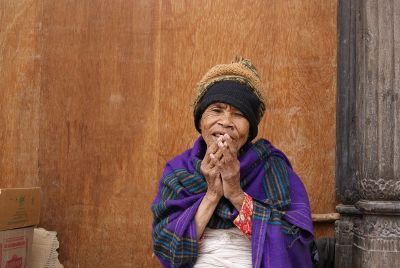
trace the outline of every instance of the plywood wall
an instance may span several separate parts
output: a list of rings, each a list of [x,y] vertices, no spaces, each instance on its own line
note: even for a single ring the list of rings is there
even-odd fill
[[[40,9],[38,1],[19,1],[0,1],[0,187],[22,185],[33,186],[38,184],[38,159],[39,135],[40,64],[41,60],[40,47]]]
[[[334,193],[336,50],[336,2],[327,0],[260,1],[100,1],[2,0],[0,6],[0,187],[42,186],[43,203],[40,226],[57,231],[61,243],[60,258],[65,267],[116,267],[150,267],[158,265],[151,253],[151,221],[150,204],[156,192],[157,183],[165,161],[189,147],[198,134],[194,130],[191,111],[194,86],[208,68],[215,64],[229,62],[237,53],[250,58],[258,68],[267,90],[268,110],[260,126],[260,136],[268,138],[289,156],[307,188],[314,214],[333,212],[335,205]],[[332,234],[332,224],[316,225],[317,235]]]

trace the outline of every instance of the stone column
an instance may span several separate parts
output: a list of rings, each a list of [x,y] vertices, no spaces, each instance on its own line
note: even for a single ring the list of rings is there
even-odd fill
[[[339,0],[338,11],[338,81],[337,104],[337,149],[336,182],[338,205],[337,209],[342,219],[336,223],[336,267],[399,267],[400,261],[400,91],[400,0]]]
[[[353,241],[353,229],[354,223],[359,217],[359,211],[355,208],[354,204],[360,199],[356,175],[356,150],[357,132],[355,123],[356,113],[356,73],[357,69],[356,60],[356,50],[358,37],[356,30],[357,22],[360,18],[358,2],[351,0],[340,0],[338,6],[338,18],[337,22],[338,32],[338,53],[337,58],[338,62],[337,83],[337,126],[336,173],[336,192],[338,205],[337,210],[341,215],[341,219],[335,223],[335,236],[336,240],[335,255],[335,266],[338,268],[348,268],[353,267],[352,257]]]

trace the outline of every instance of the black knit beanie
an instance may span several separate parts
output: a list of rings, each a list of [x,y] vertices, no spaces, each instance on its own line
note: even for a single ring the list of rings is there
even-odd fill
[[[245,117],[248,121],[250,126],[249,129],[249,134],[248,141],[252,140],[257,136],[258,130],[258,124],[260,121],[259,110],[261,103],[260,99],[258,97],[246,84],[231,80],[224,80],[213,84],[207,89],[202,97],[197,104],[194,110],[194,119],[196,128],[201,134],[200,121],[203,113],[209,105],[218,102],[225,103],[231,105],[242,112]]]

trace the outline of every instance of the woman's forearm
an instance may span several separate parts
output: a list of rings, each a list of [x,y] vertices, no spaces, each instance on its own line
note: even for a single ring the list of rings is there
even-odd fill
[[[219,196],[214,195],[208,192],[207,192],[201,202],[195,215],[195,220],[197,236],[197,240],[201,240],[200,239],[203,234],[204,230],[212,216],[219,201],[221,197]]]

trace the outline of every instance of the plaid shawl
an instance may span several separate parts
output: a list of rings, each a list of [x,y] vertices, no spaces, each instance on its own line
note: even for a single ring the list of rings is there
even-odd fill
[[[243,147],[239,156],[242,189],[253,198],[252,235],[252,267],[259,267],[284,268],[294,267],[298,268],[311,267],[310,244],[313,240],[313,231],[308,198],[304,187],[298,176],[292,170],[291,165],[285,155],[274,147],[266,140],[261,139],[254,143],[248,143]],[[168,162],[160,182],[158,193],[151,207],[154,216],[153,229],[153,250],[160,260],[164,267],[191,267],[195,264],[198,254],[198,243],[196,238],[195,215],[198,207],[207,189],[207,183],[201,173],[200,168],[201,162],[207,149],[204,141],[200,135],[192,148]],[[234,227],[233,220],[239,213],[227,199],[222,198],[207,226],[211,228],[229,228]]]

